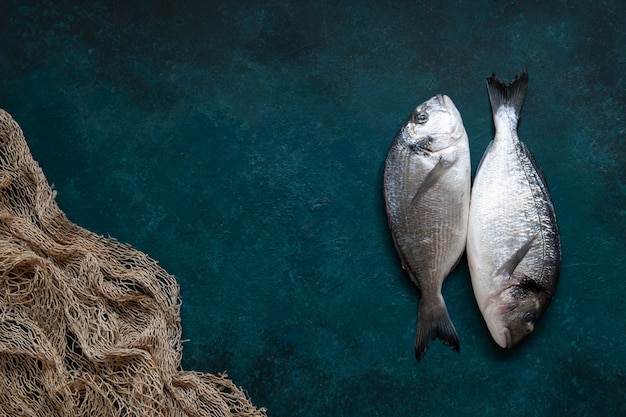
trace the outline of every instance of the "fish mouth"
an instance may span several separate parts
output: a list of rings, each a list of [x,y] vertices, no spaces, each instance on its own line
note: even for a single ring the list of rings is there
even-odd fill
[[[510,348],[512,345],[512,338],[510,330],[506,327],[496,326],[490,326],[488,322],[488,327],[492,337],[495,342],[502,348]]]
[[[435,104],[443,111],[450,114],[452,118],[456,120],[458,125],[462,125],[462,119],[460,114],[454,103],[447,95],[443,94],[437,94],[434,98]]]
[[[497,342],[500,346],[504,348],[508,348],[512,346],[512,338],[510,330],[506,327],[501,331],[500,335],[500,339]]]
[[[435,97],[442,109],[446,110],[448,109],[447,100],[449,100],[450,99],[446,96],[441,94],[437,94]]]
[[[512,346],[512,336],[508,327],[502,322],[501,317],[503,310],[508,310],[508,306],[492,304],[487,307],[488,312],[485,316],[485,321],[489,331],[494,341],[502,348],[508,348]]]

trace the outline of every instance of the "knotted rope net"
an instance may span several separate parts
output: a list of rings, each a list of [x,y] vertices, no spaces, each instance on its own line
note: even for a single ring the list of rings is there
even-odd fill
[[[0,109],[0,416],[100,416],[236,416],[265,416],[265,409],[256,409],[245,394],[225,376],[181,370],[182,355],[179,288],[176,280],[145,254],[113,239],[97,235],[70,222],[55,202],[55,195],[38,164],[33,159],[21,129],[8,113]]]

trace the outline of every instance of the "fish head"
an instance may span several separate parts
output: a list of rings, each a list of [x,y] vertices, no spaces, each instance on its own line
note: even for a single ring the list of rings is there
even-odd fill
[[[421,153],[435,153],[454,145],[463,137],[465,132],[460,114],[458,110],[450,98],[445,95],[438,94],[418,106],[410,116],[403,127],[405,140],[410,147]]]
[[[545,292],[533,285],[518,284],[507,287],[489,301],[486,307],[484,317],[493,339],[500,347],[507,348],[515,346],[533,332],[537,321],[543,313],[549,301]]]

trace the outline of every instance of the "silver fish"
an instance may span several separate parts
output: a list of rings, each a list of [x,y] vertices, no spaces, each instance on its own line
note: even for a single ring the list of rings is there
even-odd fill
[[[485,152],[476,174],[472,190],[468,229],[467,254],[473,289],[477,303],[494,341],[501,347],[513,347],[533,331],[536,323],[546,309],[556,288],[561,260],[561,247],[554,206],[544,176],[527,147],[518,138],[517,127],[528,84],[528,72],[524,70],[508,85],[494,75],[486,79],[495,128],[495,136]]]
[[[457,263],[464,250],[466,239],[470,192],[470,159],[468,139],[460,114],[451,99],[444,95],[438,95],[419,105],[404,124],[392,143],[387,155],[384,172],[384,190],[389,226],[403,267],[420,290],[420,295],[415,344],[415,353],[418,360],[424,355],[430,339],[439,338],[457,352],[459,348],[458,336],[449,316],[441,291],[443,282]]]

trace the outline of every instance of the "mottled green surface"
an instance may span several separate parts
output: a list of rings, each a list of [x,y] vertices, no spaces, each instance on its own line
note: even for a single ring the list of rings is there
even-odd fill
[[[71,220],[98,233],[116,237],[148,253],[179,279],[183,295],[184,368],[214,373],[225,371],[274,417],[319,416],[585,416],[626,414],[626,280],[622,271],[626,255],[626,138],[624,120],[626,105],[626,3],[622,1],[437,1],[372,2],[196,1],[5,1],[0,4],[0,105],[21,124],[34,155],[58,191],[58,202]],[[387,229],[382,198],[382,167],[389,143],[414,106],[437,93],[449,94],[459,108],[469,135],[474,170],[494,132],[484,79],[493,72],[509,81],[522,66],[529,69],[530,83],[519,132],[544,170],[553,195],[562,236],[563,268],[556,297],[534,335],[523,346],[504,352],[493,343],[474,301],[465,259],[446,283],[443,291],[462,343],[459,355],[435,341],[420,364],[415,361],[412,349],[418,293],[401,269]]]

